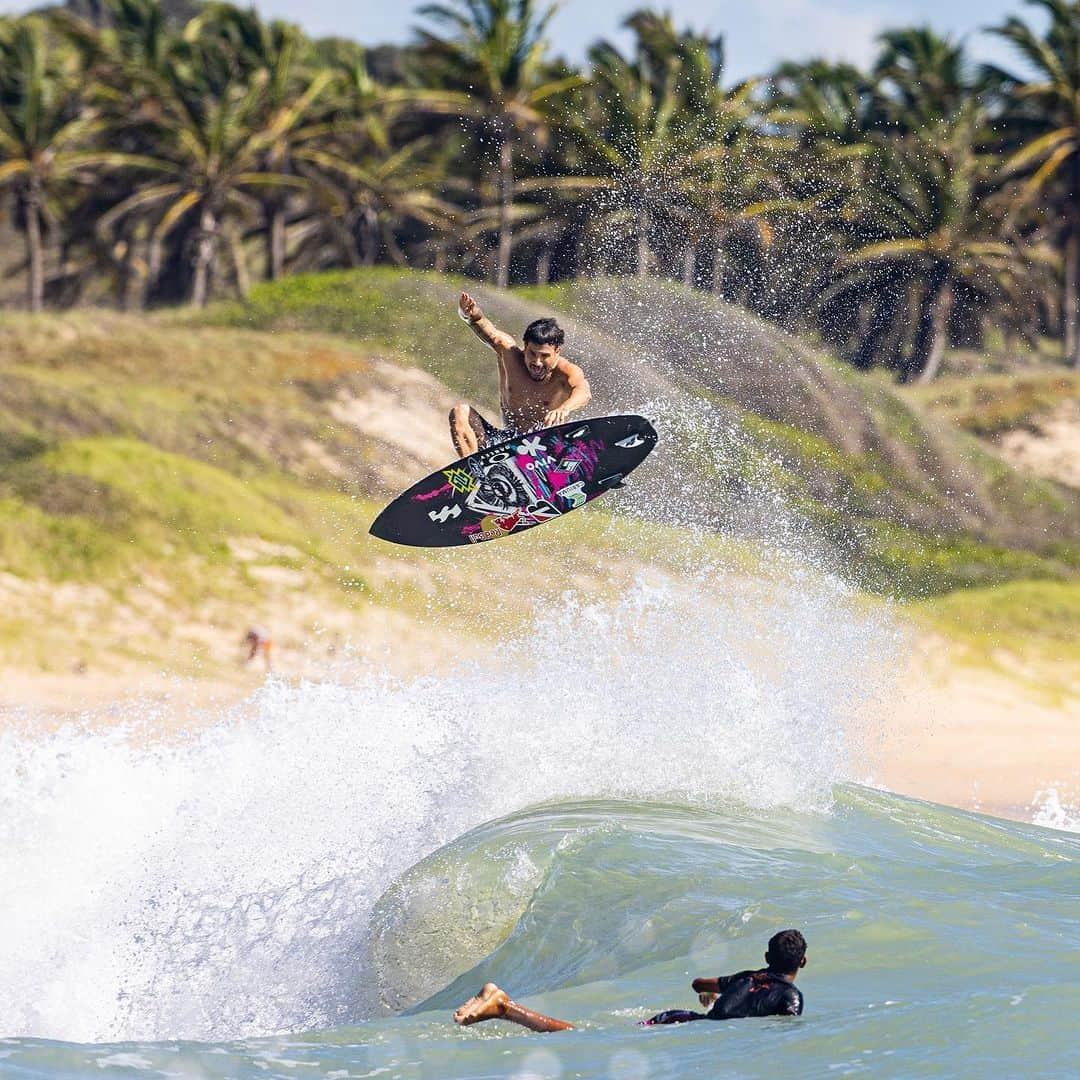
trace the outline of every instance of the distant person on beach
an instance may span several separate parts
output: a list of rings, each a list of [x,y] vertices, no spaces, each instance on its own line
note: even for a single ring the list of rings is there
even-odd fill
[[[496,352],[500,378],[500,399],[504,428],[498,429],[468,403],[455,404],[449,415],[451,438],[458,454],[464,457],[480,449],[534,429],[560,424],[591,400],[591,391],[582,369],[559,354],[566,335],[553,318],[538,319],[526,326],[521,347],[511,335],[497,328],[483,313],[474,299],[464,291],[459,298],[459,313],[476,335]]]
[[[795,977],[806,964],[806,941],[799,930],[789,929],[777,933],[770,939],[765,957],[767,967],[756,971],[746,970],[727,976],[694,979],[691,985],[708,1011],[704,1013],[687,1010],[668,1010],[641,1022],[641,1026],[676,1024],[696,1020],[723,1020],[736,1018],[802,1015],[804,1002],[802,994],[794,984]],[[463,1026],[494,1019],[504,1019],[540,1033],[573,1029],[573,1024],[532,1011],[510,999],[506,993],[493,983],[486,983],[477,996],[464,1003],[454,1014],[454,1022]]]
[[[249,664],[261,657],[268,673],[272,670],[271,654],[273,642],[267,631],[260,626],[253,626],[246,633],[244,642],[248,649],[248,653],[244,660],[244,665]]]

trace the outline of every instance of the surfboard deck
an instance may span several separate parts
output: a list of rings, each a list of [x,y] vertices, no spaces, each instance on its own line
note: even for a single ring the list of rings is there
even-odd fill
[[[410,546],[431,547],[464,546],[521,534],[532,528],[570,513],[618,485],[656,446],[657,434],[648,420],[639,415],[619,415],[574,421],[524,434],[483,449],[425,477],[394,500],[378,515],[369,532],[386,541]]]

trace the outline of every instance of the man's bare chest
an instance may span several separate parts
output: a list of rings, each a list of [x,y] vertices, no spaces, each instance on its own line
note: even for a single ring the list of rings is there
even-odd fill
[[[523,370],[516,370],[508,364],[504,373],[504,396],[517,408],[538,407],[549,407],[560,404],[567,399],[569,391],[566,378],[559,372],[553,372],[547,379],[540,381],[534,380]]]

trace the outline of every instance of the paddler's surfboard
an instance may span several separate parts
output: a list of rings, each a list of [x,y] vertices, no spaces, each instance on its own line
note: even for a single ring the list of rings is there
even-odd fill
[[[648,420],[634,414],[575,421],[525,434],[481,450],[455,462],[419,481],[382,510],[369,531],[381,539],[404,545],[430,547],[467,545],[519,534],[535,526],[567,514],[621,483],[655,447],[658,436]]]

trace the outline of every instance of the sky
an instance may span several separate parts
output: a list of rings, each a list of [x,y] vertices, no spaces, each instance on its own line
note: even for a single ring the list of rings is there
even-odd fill
[[[1007,15],[1018,14],[1039,26],[1042,20],[1021,0],[907,0],[901,6],[872,0],[719,0],[590,0],[565,0],[548,32],[553,51],[575,62],[582,59],[589,44],[602,36],[626,44],[618,24],[632,11],[647,5],[672,12],[677,26],[724,35],[727,55],[727,82],[766,72],[782,60],[804,60],[814,56],[866,64],[874,54],[874,36],[889,26],[928,23],[939,31],[967,39],[973,58],[1004,63],[1013,60],[1007,44],[981,32],[980,28],[1001,23]],[[366,44],[405,43],[419,20],[417,10],[422,4],[413,0],[352,0],[257,0],[255,7],[265,15],[297,22],[311,35],[348,37]],[[20,0],[0,0],[0,12],[18,13],[38,4]]]

